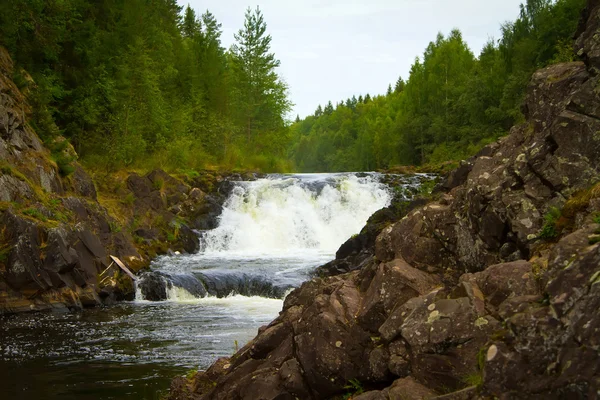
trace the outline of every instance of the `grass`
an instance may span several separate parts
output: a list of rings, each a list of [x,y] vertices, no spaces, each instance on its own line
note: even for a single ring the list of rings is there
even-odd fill
[[[350,379],[347,384],[347,385],[343,387],[348,391],[343,397],[344,400],[349,400],[353,398],[353,397],[361,394],[364,393],[364,388],[360,381],[357,379]]]
[[[557,238],[560,232],[560,229],[557,224],[562,215],[561,210],[553,206],[544,217],[545,222],[539,234],[539,237],[545,239],[552,239]]]
[[[49,220],[48,219],[45,215],[41,213],[41,211],[36,208],[31,207],[23,210],[20,212],[23,214],[30,217],[43,222],[47,222]]]
[[[110,232],[112,233],[116,233],[121,232],[122,228],[120,224],[117,222],[113,220],[110,220],[109,223]]]
[[[153,182],[153,188],[156,190],[162,191],[165,185],[164,179],[158,178]]]
[[[462,380],[467,386],[471,386],[480,387],[483,385],[483,377],[482,373],[478,371],[468,375],[463,378]]]
[[[198,372],[198,370],[196,369],[191,369],[191,370],[187,372],[186,377],[187,380],[189,381],[193,379]]]

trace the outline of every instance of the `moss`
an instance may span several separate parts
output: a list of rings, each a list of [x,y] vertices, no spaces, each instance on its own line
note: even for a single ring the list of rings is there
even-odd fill
[[[484,381],[483,379],[483,375],[479,372],[474,372],[474,373],[467,375],[466,376],[462,378],[462,382],[468,386],[473,386],[478,387],[478,388],[482,386]]]

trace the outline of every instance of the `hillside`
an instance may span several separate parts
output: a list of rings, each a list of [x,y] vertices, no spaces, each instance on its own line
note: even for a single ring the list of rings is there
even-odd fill
[[[13,82],[14,66],[6,50],[0,49],[0,314],[55,308],[79,308],[111,303],[117,300],[130,299],[134,296],[132,280],[114,265],[110,268],[110,254],[119,257],[134,271],[147,266],[156,255],[176,251],[193,253],[198,250],[198,239],[193,229],[214,228],[226,190],[219,192],[223,178],[214,171],[176,178],[159,169],[143,175],[134,172],[96,173],[95,180],[76,162],[77,154],[64,138],[57,137],[47,145],[55,149],[51,152],[37,135],[30,124],[32,109],[26,97]],[[229,179],[242,179],[238,174]]]

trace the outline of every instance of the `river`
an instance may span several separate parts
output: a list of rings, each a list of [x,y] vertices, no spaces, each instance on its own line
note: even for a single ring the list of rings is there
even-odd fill
[[[165,256],[153,261],[152,272],[141,276],[135,301],[81,312],[22,314],[0,318],[0,376],[3,383],[2,399],[158,399],[168,387],[172,377],[207,367],[218,357],[231,355],[257,334],[257,329],[277,316],[282,307],[284,295],[309,278],[312,269],[333,259],[336,251],[343,242],[361,230],[370,215],[391,202],[391,193],[375,174],[305,174],[301,175],[276,175],[250,182],[238,182],[226,202],[217,229],[200,233],[201,250],[198,254]],[[161,301],[148,301],[151,288],[161,293]],[[407,179],[406,185],[418,185],[418,180]]]

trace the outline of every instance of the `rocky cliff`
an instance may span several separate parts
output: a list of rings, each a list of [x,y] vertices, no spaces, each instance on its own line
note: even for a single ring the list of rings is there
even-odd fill
[[[600,391],[600,244],[600,95],[600,0],[589,0],[578,34],[576,50],[583,62],[554,65],[534,74],[524,104],[527,123],[513,128],[508,136],[489,146],[448,176],[431,203],[409,205],[387,215],[380,213],[362,233],[341,248],[336,261],[320,269],[320,275],[289,294],[278,318],[260,330],[256,337],[232,357],[218,360],[213,366],[189,379],[174,379],[171,399],[324,399],[331,398],[374,399],[595,399]]]
[[[133,172],[113,174],[96,174],[95,180],[75,161],[77,156],[73,148],[60,137],[49,143],[55,150],[52,154],[27,122],[31,111],[26,97],[13,82],[14,66],[6,50],[0,48],[0,314],[54,308],[78,308],[108,303],[133,296],[133,282],[114,265],[110,269],[110,254],[119,257],[134,271],[148,265],[153,256],[171,251],[198,251],[198,238],[192,229],[206,229],[214,226],[227,190],[227,181],[212,173],[178,179],[162,171],[154,171],[144,175]]]

